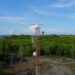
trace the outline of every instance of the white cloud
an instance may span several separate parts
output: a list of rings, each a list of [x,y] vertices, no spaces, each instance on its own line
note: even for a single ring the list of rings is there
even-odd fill
[[[26,18],[25,17],[21,17],[9,16],[0,16],[0,22],[7,22],[11,23],[9,22],[14,23],[25,24],[26,20]]]
[[[66,3],[66,0],[62,0],[60,1],[55,3],[51,5],[50,6],[50,7],[59,8],[70,7],[75,6],[75,0],[68,0]]]
[[[38,9],[33,9],[34,12],[39,14],[42,15],[50,16],[61,17],[71,18],[75,19],[75,13],[73,14],[52,14],[47,11],[43,11]]]
[[[56,15],[45,11],[44,11],[37,9],[33,9],[33,12],[43,15],[54,16]]]

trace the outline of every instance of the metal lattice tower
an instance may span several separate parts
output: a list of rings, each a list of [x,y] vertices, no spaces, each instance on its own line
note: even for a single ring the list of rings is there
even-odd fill
[[[35,62],[36,70],[36,75],[40,75],[40,26],[37,26],[35,29],[35,42],[36,54]]]

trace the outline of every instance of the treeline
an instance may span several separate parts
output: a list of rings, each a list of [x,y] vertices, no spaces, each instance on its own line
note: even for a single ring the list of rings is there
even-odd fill
[[[14,64],[14,61],[19,60],[19,59],[24,57],[27,56],[32,56],[32,54],[35,50],[35,36],[27,35],[18,35],[20,36],[16,35],[13,35],[9,36],[5,36],[4,38],[0,38],[0,64],[1,64],[5,63],[3,64],[9,63],[7,64],[12,64],[12,61]],[[41,35],[40,38],[40,43],[41,49],[40,51],[41,55],[45,55],[52,56],[50,55],[55,56],[66,57],[75,58],[75,35]]]
[[[73,35],[50,35],[46,36],[42,36],[41,39],[41,51],[43,52],[40,52],[44,55],[50,55],[57,56],[66,57],[70,57],[75,58],[75,36]]]

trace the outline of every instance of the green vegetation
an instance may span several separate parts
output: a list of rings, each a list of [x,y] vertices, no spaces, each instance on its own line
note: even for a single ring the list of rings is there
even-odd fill
[[[9,61],[11,62],[12,60],[11,61],[12,55],[14,60],[18,59],[17,60],[22,57],[22,58],[26,56],[32,56],[32,54],[35,50],[35,48],[33,48],[32,39],[32,36],[28,35],[22,35],[16,36],[18,35],[14,35],[10,36],[7,36],[3,38],[0,39],[0,63],[3,68],[3,65],[6,65],[6,63],[8,63],[7,65],[9,65],[10,64]],[[75,36],[73,35],[41,35],[40,38],[41,51],[41,55],[53,56],[58,57],[64,57],[75,58]],[[35,37],[34,35],[33,38],[35,39]],[[35,41],[34,39],[34,44],[35,42]],[[22,55],[21,53],[22,51]]]

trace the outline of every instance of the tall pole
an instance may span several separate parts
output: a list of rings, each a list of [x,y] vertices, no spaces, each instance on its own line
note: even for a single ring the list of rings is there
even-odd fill
[[[40,75],[40,26],[37,26],[35,29],[35,34],[36,32],[35,37],[35,44],[36,52],[35,65],[36,71],[36,75]]]

